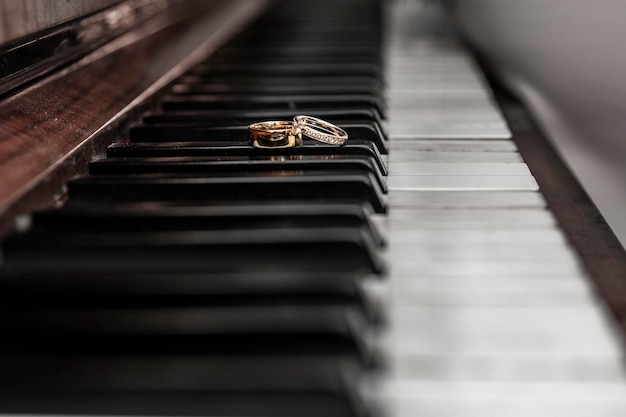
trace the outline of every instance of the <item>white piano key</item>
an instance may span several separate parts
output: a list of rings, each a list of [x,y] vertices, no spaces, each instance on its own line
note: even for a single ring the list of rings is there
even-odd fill
[[[487,103],[477,104],[470,107],[458,102],[449,101],[445,102],[441,101],[429,104],[426,100],[420,101],[408,101],[390,105],[387,110],[394,115],[390,118],[390,125],[398,123],[402,125],[409,124],[413,124],[417,127],[426,123],[464,123],[487,124],[506,124],[500,116],[494,113],[492,108]],[[473,139],[480,139],[480,136],[472,136]],[[453,139],[456,137],[451,137],[448,139]]]
[[[471,190],[535,191],[538,190],[538,185],[532,176],[485,176],[475,175],[471,176],[457,175],[425,176],[403,175],[388,176],[388,187],[390,191],[397,190]]]
[[[553,293],[561,291],[569,293],[589,294],[600,300],[593,287],[589,282],[583,271],[569,275],[540,276],[528,275],[509,276],[503,275],[484,275],[450,276],[435,276],[425,275],[420,270],[408,275],[400,275],[392,268],[391,281],[384,281],[388,287],[388,291],[395,297],[403,298],[403,292],[406,291],[410,294],[422,291],[438,291],[455,293],[455,292],[484,290],[489,291],[532,291]]]
[[[391,57],[390,62],[408,60],[413,59],[422,60],[427,58],[440,59],[456,59],[461,58],[470,59],[469,53],[456,42],[450,39],[427,37],[412,36],[405,33],[401,34],[396,34],[395,27],[389,29],[392,35],[386,51]],[[399,42],[397,38],[403,38]]]
[[[492,176],[497,176],[501,175],[512,176],[518,175],[525,176],[531,175],[527,165],[523,163],[427,163],[402,162],[396,161],[389,167],[389,176],[402,175],[469,175]],[[401,150],[397,150],[394,144],[393,152],[398,152]]]
[[[454,42],[446,40],[442,42],[438,40],[432,41],[421,39],[406,40],[401,43],[391,43],[387,51],[388,54],[389,68],[393,69],[395,65],[427,64],[429,62],[433,65],[444,65],[449,64],[459,68],[470,68],[474,71],[476,71],[474,60],[467,51]]]
[[[414,265],[424,263],[434,264],[447,262],[452,263],[487,263],[494,260],[501,262],[512,262],[519,263],[524,262],[540,264],[541,263],[558,265],[563,264],[575,264],[577,260],[569,249],[560,245],[542,244],[521,246],[500,244],[490,245],[472,245],[458,244],[454,242],[446,242],[439,244],[406,244],[399,248],[392,246],[386,255],[392,266]]]
[[[514,354],[557,355],[561,354],[594,355],[621,355],[618,337],[607,323],[606,318],[600,309],[595,307],[520,307],[458,307],[390,306],[390,319],[392,323],[392,354],[408,355],[417,354]]]
[[[517,277],[497,276],[465,276],[461,277],[425,276],[416,271],[413,276],[392,276],[392,280],[364,280],[361,285],[366,292],[387,305],[391,303],[398,306],[453,307],[565,307],[604,305],[602,299],[589,284],[588,280],[582,274],[567,276],[521,276]]]
[[[422,191],[408,190],[404,191],[396,190],[389,193],[388,204],[391,210],[399,208],[452,208],[456,209],[473,208],[542,208],[546,206],[545,198],[538,192],[504,191]]]
[[[423,120],[456,120],[493,122],[498,121],[503,122],[503,120],[497,112],[490,101],[483,97],[465,96],[460,95],[444,97],[432,94],[429,96],[425,96],[413,98],[399,96],[395,101],[390,99],[389,109],[392,113],[391,123],[402,122],[407,122]]]
[[[393,303],[399,306],[465,307],[567,307],[600,305],[600,300],[588,289],[581,286],[568,288],[558,287],[550,291],[543,287],[538,288],[530,287],[522,288],[518,287],[506,288],[431,288],[427,286],[405,285],[401,282],[395,282],[394,287]]]
[[[406,50],[397,52],[401,54],[406,52],[407,56],[396,59],[390,59],[387,69],[390,74],[400,73],[401,74],[409,72],[416,69],[419,71],[428,71],[433,72],[439,70],[443,72],[462,73],[468,75],[474,75],[475,72],[473,63],[468,56],[456,53],[447,55],[425,54],[418,55],[411,53],[411,51]]]
[[[392,103],[396,99],[409,96],[409,92],[414,91],[418,93],[425,91],[449,93],[451,94],[455,91],[460,90],[460,91],[469,90],[473,91],[481,96],[492,97],[491,92],[485,89],[479,76],[471,73],[434,68],[422,69],[417,68],[399,72],[391,73],[387,76],[388,88],[385,90],[387,95]]]
[[[453,139],[395,139],[390,144],[392,152],[417,151],[454,151],[477,152],[515,152],[518,150],[516,144],[510,140],[497,140],[467,139],[463,140]]]
[[[467,50],[461,47],[458,43],[450,39],[445,39],[441,37],[423,37],[412,34],[408,34],[406,31],[401,33],[396,32],[397,26],[389,28],[391,34],[386,51],[399,60],[410,58],[419,58],[423,56],[432,57],[456,57],[469,57]],[[414,21],[408,23],[409,27]]]
[[[553,225],[553,219],[545,219],[539,218],[535,218],[516,220],[510,223],[494,221],[490,221],[488,218],[483,220],[465,219],[452,219],[448,222],[427,222],[416,219],[395,225],[394,228],[386,233],[387,239],[390,243],[405,244],[411,243],[413,238],[417,238],[415,234],[411,234],[407,231],[414,227],[424,232],[439,233],[447,231],[460,232],[485,231],[500,231],[504,230],[508,231],[521,230],[542,230]],[[541,242],[532,242],[536,244]],[[402,228],[406,229],[403,232]]]
[[[390,81],[390,86],[384,91],[388,99],[388,104],[392,105],[403,101],[408,102],[412,96],[423,98],[436,96],[446,97],[450,99],[457,97],[461,99],[465,98],[467,95],[471,95],[493,101],[490,92],[485,91],[481,84],[473,77],[468,77],[462,74],[448,73],[416,73],[418,74],[404,75],[394,75]]]
[[[487,111],[478,109],[476,111],[468,112],[456,109],[445,112],[436,109],[424,110],[404,107],[402,111],[390,124],[406,125],[411,124],[416,127],[423,126],[439,125],[444,126],[452,126],[465,123],[476,125],[488,125],[505,124],[502,120],[489,114]],[[484,138],[479,135],[474,136],[458,137],[453,136],[449,138],[443,137],[418,137],[418,139],[492,139],[492,137],[488,137]],[[396,135],[395,138],[413,138],[408,135]],[[511,139],[508,137],[500,138],[496,137],[494,139]],[[393,111],[393,109],[388,110]]]
[[[429,56],[425,54],[421,56],[406,57],[403,59],[394,60],[390,61],[387,70],[391,76],[398,75],[409,75],[422,73],[429,74],[460,74],[471,80],[478,80],[481,78],[475,73],[473,64],[467,57],[457,56]]]
[[[442,113],[436,114],[427,114],[418,110],[413,110],[405,114],[407,115],[402,118],[399,117],[391,122],[389,130],[392,130],[392,126],[398,124],[397,133],[389,136],[392,139],[500,139],[510,139],[510,136],[500,136],[491,134],[497,126],[504,125],[504,122],[499,119],[490,118],[475,114],[464,113],[459,111],[455,114],[451,112],[444,116]],[[454,131],[462,128],[466,125],[473,129],[475,134],[457,135]],[[435,128],[438,130],[433,130],[433,135],[437,134],[438,136],[428,136],[424,130],[428,128]],[[439,135],[438,131],[447,131],[455,134],[447,136],[443,134]],[[408,126],[413,126],[412,130],[408,130]],[[400,132],[400,128],[406,130]]]
[[[514,277],[549,277],[580,276],[584,274],[580,264],[573,260],[568,260],[557,262],[500,261],[493,259],[486,261],[475,260],[471,261],[459,262],[412,260],[409,253],[402,257],[394,255],[394,263],[391,267],[391,280],[401,279],[405,277],[413,277],[417,275],[433,277],[459,277],[480,278],[487,277],[491,278]]]
[[[449,40],[437,39],[414,39],[405,39],[401,42],[390,44],[388,50],[390,56],[389,60],[390,64],[399,63],[406,63],[408,64],[414,60],[421,62],[425,60],[432,60],[436,63],[441,62],[453,62],[460,65],[470,63],[471,58],[467,51],[459,46],[459,44]]]
[[[446,50],[437,49],[438,45],[393,45],[390,50],[393,59],[389,59],[389,69],[393,72],[397,67],[408,66],[422,65],[439,66],[450,66],[454,68],[473,69],[473,64],[472,59],[467,52],[461,49],[456,45],[449,43]]]
[[[416,37],[410,38],[406,35],[397,35],[394,37],[403,37],[402,41],[394,42],[393,36],[387,47],[386,51],[389,58],[390,63],[401,62],[410,62],[413,60],[422,61],[428,59],[443,61],[448,60],[465,60],[465,62],[471,59],[469,53],[457,43],[451,40],[440,38],[436,39],[432,38],[422,38]],[[391,27],[391,33],[394,33]]]
[[[399,139],[510,139],[510,136],[506,136],[492,133],[499,129],[498,126],[505,126],[504,122],[499,119],[490,118],[479,115],[460,112],[456,114],[450,112],[444,117],[441,113],[436,115],[430,115],[418,110],[408,112],[404,118],[399,117],[392,121],[389,128],[389,137],[396,140]],[[458,135],[454,132],[462,130],[465,127],[469,127],[468,132],[472,131],[472,134]],[[393,125],[398,125],[397,131],[393,132]],[[413,129],[408,129],[408,126],[413,126]],[[400,132],[400,128],[406,129]],[[443,134],[448,131],[450,134]],[[427,134],[432,131],[432,135]]]
[[[537,244],[554,244],[564,246],[568,244],[558,226],[549,224],[554,223],[553,219],[530,220],[540,227],[529,227],[529,222],[522,223],[522,227],[511,226],[506,220],[497,228],[485,228],[478,223],[476,227],[472,227],[465,229],[424,229],[419,226],[418,219],[414,220],[416,226],[406,225],[402,219],[398,219],[400,212],[394,211],[390,216],[389,222],[398,222],[398,225],[387,231],[387,240],[392,244],[423,243],[421,244],[444,242],[453,240],[468,245],[503,244],[516,244],[520,245]],[[480,211],[488,216],[489,211]]]
[[[457,221],[456,224],[450,225],[443,223],[417,223],[413,226],[409,224],[401,224],[388,233],[386,237],[389,246],[388,256],[401,264],[404,257],[410,257],[412,262],[420,258],[415,252],[430,254],[435,251],[443,252],[448,250],[452,255],[456,252],[465,252],[473,254],[477,251],[492,251],[492,259],[502,261],[496,255],[502,251],[508,250],[518,252],[520,256],[538,250],[557,253],[569,253],[573,256],[571,247],[565,242],[565,237],[557,233],[547,234],[546,231],[552,231],[554,226],[546,226],[541,224],[519,223],[514,226],[483,226],[479,222],[471,223],[462,223]],[[429,260],[436,260],[438,256],[434,256]],[[489,229],[497,233],[489,234]],[[421,231],[415,232],[416,227]]]
[[[622,365],[624,359],[622,355],[570,355],[561,353],[557,355],[453,355],[440,354],[396,356],[388,358],[390,378],[397,381],[442,381],[459,382],[464,381],[503,382],[575,382],[579,383],[608,382],[626,382],[626,373]]]
[[[396,107],[401,108],[405,105],[413,107],[423,103],[422,107],[426,107],[429,101],[433,107],[447,106],[471,108],[491,107],[490,97],[484,90],[480,89],[475,85],[469,85],[459,89],[443,88],[426,88],[420,88],[420,84],[410,79],[399,80],[399,84],[404,84],[413,88],[406,90],[398,89],[397,94],[392,87],[390,93],[389,106],[392,108]]]
[[[520,279],[491,279],[488,284],[471,286],[462,284],[458,287],[437,287],[423,283],[433,280],[408,279],[395,284],[392,294],[388,298],[398,306],[411,306],[448,308],[471,307],[494,308],[523,308],[595,307],[602,308],[603,302],[592,289],[585,285],[585,280],[581,278],[567,278],[557,277],[553,279],[545,279],[536,286],[522,283]]]
[[[443,162],[448,163],[521,163],[524,161],[518,152],[474,152],[452,151],[407,151],[401,152],[390,152],[389,157],[390,165],[396,162],[429,163],[439,163]]]
[[[491,120],[502,120],[501,115],[497,112],[495,107],[489,96],[485,95],[476,95],[460,94],[453,90],[436,90],[432,91],[418,91],[418,95],[412,98],[407,95],[399,95],[389,99],[389,109],[392,109],[391,120],[400,120],[404,117],[419,117],[426,115],[438,114],[444,117],[448,117],[453,114],[464,115],[480,115]],[[408,83],[409,87],[414,84]]]
[[[385,281],[392,286],[396,284],[408,287],[415,286],[419,289],[423,287],[460,289],[488,288],[545,288],[549,290],[555,290],[561,288],[568,290],[574,287],[590,288],[593,293],[595,287],[589,282],[586,272],[578,265],[574,265],[574,268],[564,268],[560,272],[554,268],[551,272],[549,268],[555,265],[541,265],[544,269],[543,274],[536,268],[532,271],[513,270],[520,264],[511,263],[510,270],[503,270],[504,264],[495,262],[479,264],[478,263],[468,264],[471,269],[467,274],[458,274],[458,268],[432,263],[422,263],[419,270],[413,270],[398,268],[391,266],[389,280]]]
[[[442,80],[438,82],[425,83],[418,81],[407,80],[399,83],[397,87],[390,87],[386,89],[387,105],[387,109],[393,109],[394,113],[397,111],[402,114],[407,106],[414,109],[419,108],[422,113],[430,110],[424,105],[420,103],[432,99],[436,99],[443,96],[448,101],[452,103],[459,103],[466,100],[472,99],[476,101],[476,104],[469,107],[465,107],[465,109],[478,110],[483,108],[491,113],[493,105],[491,101],[491,97],[479,86],[474,83],[468,83],[461,80]],[[495,119],[497,115],[486,113],[490,116]]]
[[[408,84],[420,83],[425,85],[432,81],[436,85],[443,80],[449,79],[463,82],[469,85],[475,86],[483,91],[482,77],[473,71],[470,65],[464,64],[456,66],[451,62],[441,62],[429,63],[427,60],[422,62],[407,63],[398,63],[390,65],[388,69],[388,75],[389,87],[392,88],[406,81],[412,81]]]
[[[626,408],[626,397],[623,393],[623,384],[619,382],[611,383],[549,382],[540,383],[508,382],[485,382],[463,381],[452,383],[425,381],[400,381],[395,383],[391,382],[376,392],[376,396],[385,400],[388,406],[387,413],[390,417],[413,417],[422,415],[432,417],[483,417],[487,416],[510,417],[553,417],[557,416],[578,417],[622,417]]]
[[[473,65],[466,63],[456,66],[451,62],[430,62],[430,58],[425,58],[414,63],[406,62],[399,62],[388,66],[387,79],[389,82],[389,87],[393,89],[408,80],[412,84],[417,83],[425,85],[432,82],[435,86],[440,85],[442,80],[449,80],[462,82],[468,85],[472,85],[490,95],[492,94],[485,86],[484,77],[474,69]]]
[[[428,123],[416,123],[391,121],[388,135],[392,138],[472,138],[481,137],[506,139],[511,137],[511,133],[504,122],[439,122],[435,121]]]
[[[539,210],[536,218],[528,209],[544,209],[546,204],[540,193],[524,191],[425,191],[393,189],[399,187],[432,185],[443,179],[425,180],[421,177],[466,176],[529,176],[528,168],[513,148],[507,160],[498,161],[489,148],[461,149],[452,139],[491,140],[508,139],[512,136],[485,80],[470,55],[450,38],[419,35],[416,21],[428,28],[435,13],[431,3],[411,8],[412,2],[397,2],[394,9],[396,41],[390,42],[388,71],[390,159],[388,238],[389,277],[392,335],[396,344],[392,350],[390,382],[377,392],[388,406],[388,416],[407,417],[422,415],[437,417],[478,416],[622,416],[626,408],[624,360],[619,341],[614,334],[594,289],[574,252],[548,212]],[[431,209],[445,209],[454,214],[446,216]],[[475,155],[463,157],[454,153],[462,150]],[[432,144],[418,139],[442,139]],[[408,176],[420,177],[415,183]]]
[[[442,229],[449,225],[456,229],[465,226],[472,230],[490,230],[491,226],[503,229],[512,229],[533,227],[551,227],[556,225],[555,217],[548,210],[542,209],[494,210],[459,210],[407,209],[397,209],[392,211],[388,219],[389,235],[393,242],[397,238],[401,242],[425,230],[430,225],[440,225]]]
[[[478,82],[478,78],[474,76],[468,76],[462,73],[421,72],[409,75],[392,75],[393,79],[388,80],[390,84],[385,91],[390,103],[393,103],[403,99],[407,99],[414,94],[423,94],[427,92],[433,94],[440,92],[449,95],[456,93],[462,96],[470,92],[474,93],[482,97],[492,97],[490,93],[485,91],[482,85]]]

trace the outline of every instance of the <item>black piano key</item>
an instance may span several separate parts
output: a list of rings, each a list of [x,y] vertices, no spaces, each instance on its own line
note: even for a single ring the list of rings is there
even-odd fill
[[[0,347],[0,354],[40,354],[47,352],[70,354],[157,355],[349,355],[365,364],[371,363],[375,358],[373,347],[367,342],[373,327],[357,306],[341,304],[281,304],[211,305],[201,304],[194,306],[119,307],[114,305],[101,306],[39,306],[34,302],[26,302],[19,306],[2,306],[0,320],[5,340]]]
[[[230,301],[233,297],[243,299],[260,298],[264,300],[309,298],[316,299],[327,297],[333,300],[358,300],[362,298],[358,282],[363,278],[363,274],[356,272],[319,272],[301,271],[285,272],[251,271],[237,271],[213,273],[193,273],[171,272],[117,274],[95,271],[88,275],[73,271],[61,274],[51,274],[44,271],[17,271],[3,271],[0,286],[3,290],[1,297],[6,303],[11,303],[10,297],[18,296],[20,300],[23,295],[32,295],[41,300],[43,296],[53,294],[57,297],[78,295],[88,297],[89,301],[99,296],[107,300],[111,296],[135,296],[165,296],[175,299],[179,296],[194,296],[212,303],[221,303],[222,296]]]
[[[333,227],[364,227],[378,245],[384,245],[384,240],[371,218],[372,209],[369,205],[315,204],[284,204],[278,205],[264,204],[262,205],[230,206],[176,206],[147,207],[140,205],[105,205],[80,207],[76,209],[71,207],[34,213],[29,234],[58,231],[73,232],[156,231],[213,230],[246,229],[270,229],[296,227],[302,228]]]
[[[163,178],[111,176],[103,176],[80,178],[68,183],[70,200],[79,201],[87,201],[91,203],[114,202],[150,202],[154,201],[205,202],[211,205],[224,204],[231,202],[248,202],[305,201],[318,203],[327,201],[346,202],[358,204],[369,203],[377,213],[384,213],[386,208],[382,192],[374,175],[341,173],[315,174],[305,172],[294,175],[287,173],[283,176],[216,177],[198,178]]]
[[[385,115],[385,105],[375,96],[359,94],[350,95],[346,94],[340,95],[297,95],[285,96],[263,95],[217,95],[205,94],[203,95],[167,95],[161,101],[161,107],[166,111],[222,110],[233,109],[242,111],[259,109],[268,110],[278,110],[282,109],[297,112],[302,109],[347,108],[374,108],[384,119]]]
[[[303,271],[284,273],[248,272],[198,273],[154,273],[150,274],[128,273],[73,272],[58,274],[36,272],[4,273],[0,284],[2,306],[21,306],[36,303],[37,308],[61,306],[98,307],[114,306],[119,307],[175,307],[201,305],[224,306],[267,305],[341,305],[355,307],[370,323],[380,323],[384,318],[379,302],[364,290],[362,282],[364,278],[363,273],[331,272],[314,273]]]
[[[209,63],[206,67],[199,66],[189,72],[193,74],[216,75],[252,75],[257,76],[272,75],[305,77],[308,76],[360,76],[371,77],[375,79],[381,79],[381,74],[379,66],[374,64],[364,64],[356,62],[346,64],[338,63],[319,63],[315,64],[289,63],[284,62],[278,63],[265,63],[262,65],[252,65],[244,64],[240,65],[230,63],[214,64]]]
[[[321,46],[333,49],[339,46],[334,42],[341,41],[339,48],[351,47],[360,48],[365,48],[377,42],[375,35],[364,30],[350,31],[351,27],[345,27],[338,31],[333,28],[327,29],[320,26],[314,31],[308,30],[305,24],[306,21],[302,21],[303,25],[297,29],[292,26],[296,23],[291,21],[292,28],[279,28],[265,27],[263,31],[256,33],[257,37],[246,40],[251,48],[259,47],[263,47],[263,45],[270,44],[270,49],[274,49],[283,47],[288,48],[292,48],[297,45],[301,45],[306,48],[310,48],[314,46]]]
[[[350,54],[340,55],[340,51],[333,53],[323,53],[304,55],[286,55],[283,51],[274,49],[255,54],[238,53],[234,53],[224,56],[214,56],[209,60],[193,69],[190,73],[200,75],[205,74],[210,77],[212,69],[219,68],[230,65],[234,65],[238,67],[247,66],[257,66],[269,64],[274,64],[278,62],[287,66],[299,66],[307,65],[314,67],[320,64],[325,65],[331,64],[336,65],[351,65],[352,63],[362,66],[373,67],[377,69],[379,74],[382,67],[381,62],[381,56],[374,54]]]
[[[305,84],[296,84],[292,85],[281,83],[250,82],[246,83],[239,79],[235,78],[220,82],[215,81],[200,83],[180,83],[173,86],[170,92],[173,95],[190,96],[207,94],[220,95],[228,95],[232,94],[243,95],[271,95],[278,97],[293,95],[310,95],[314,94],[319,95],[367,95],[372,96],[378,100],[383,101],[380,90],[370,84],[363,84],[345,85],[340,83],[313,85],[309,83]]]
[[[266,120],[291,120],[296,115],[293,111],[279,110],[197,110],[193,111],[182,111],[146,114],[143,118],[143,123],[189,123],[200,122],[205,125],[214,126],[247,126],[253,123]],[[381,126],[382,118],[376,109],[370,107],[350,108],[335,107],[330,109],[300,109],[297,114],[305,114],[332,122],[341,126],[348,123],[369,123],[374,122]]]
[[[361,65],[370,65],[379,68],[383,68],[383,61],[380,50],[362,47],[354,50],[333,47],[324,49],[319,45],[311,45],[296,51],[292,48],[281,48],[261,47],[250,49],[225,48],[194,68],[194,72],[198,73],[210,71],[212,67],[224,65],[260,65],[282,63],[289,65],[295,64],[300,65],[306,64],[313,67],[319,64],[336,64],[347,65],[354,63]]]
[[[221,66],[221,68],[216,68],[212,67],[205,71],[191,71],[187,74],[210,80],[214,77],[234,76],[245,77],[261,77],[267,74],[273,77],[281,77],[287,79],[290,77],[298,78],[315,77],[363,77],[372,78],[368,83],[378,86],[385,85],[379,68],[375,65],[368,64],[364,65],[353,64],[347,65],[329,65],[323,70],[318,69],[305,64],[294,64],[292,65],[264,65],[258,66],[248,65],[234,66],[236,65]]]
[[[46,391],[50,392],[125,391],[176,391],[183,390],[212,392],[227,391],[284,391],[306,391],[319,389],[340,394],[346,387],[344,378],[352,376],[351,380],[359,380],[363,365],[349,356],[330,357],[322,355],[260,356],[175,356],[166,358],[155,356],[86,356],[73,358],[65,356],[30,358],[16,356],[12,361],[5,357],[0,357],[1,366],[11,378],[0,381],[1,392]],[[270,374],[274,374],[275,378],[266,378]],[[80,378],[80,373],[87,373]],[[59,369],[65,372],[55,372]]]
[[[145,273],[141,272],[113,272],[93,270],[83,272],[76,270],[56,273],[39,269],[18,268],[3,271],[0,275],[0,301],[3,307],[33,305],[37,308],[48,307],[101,307],[114,306],[119,307],[175,307],[205,305],[216,306],[273,305],[340,305],[356,307],[371,323],[380,322],[383,316],[378,301],[365,290],[362,283],[370,276],[366,271],[332,272],[291,271],[287,272],[249,271],[210,272],[198,273],[168,272]]]
[[[243,230],[159,232],[100,233],[96,235],[88,233],[49,233],[44,237],[36,235],[19,235],[7,242],[4,248],[5,259],[4,268],[7,274],[27,274],[48,271],[53,274],[62,274],[74,271],[104,273],[162,273],[200,273],[240,271],[249,272],[259,271],[278,272],[305,271],[320,272],[324,271],[378,273],[384,269],[384,263],[378,251],[378,246],[366,228],[335,227],[331,228],[292,228]]]
[[[289,1],[276,8],[215,55],[182,77],[156,108],[166,112],[145,117],[143,128],[131,132],[131,140],[149,142],[111,146],[108,159],[91,165],[91,177],[70,183],[68,204],[61,210],[34,215],[31,230],[8,241],[3,253],[5,263],[0,281],[0,322],[6,342],[0,345],[0,412],[59,414],[286,416],[369,417],[357,389],[361,374],[374,360],[367,339],[377,314],[363,290],[362,280],[384,269],[379,251],[382,240],[372,224],[367,205],[384,212],[385,138],[381,128],[384,110],[379,4],[375,1]],[[264,151],[247,147],[247,125],[261,120],[291,119],[297,112],[317,116],[349,129],[350,143],[344,148],[309,142],[297,149]],[[185,107],[205,107],[202,111],[171,111]]]
[[[282,54],[288,56],[348,56],[352,57],[365,56],[381,56],[381,48],[376,43],[355,47],[342,45],[339,43],[331,46],[318,44],[299,45],[295,46],[282,44],[278,45],[271,43],[260,43],[251,48],[250,41],[253,38],[241,39],[241,37],[245,37],[246,33],[244,31],[240,36],[224,47],[220,49],[213,55],[207,58],[207,61],[216,58],[224,58],[234,56],[265,56],[265,54]]]
[[[190,74],[185,74],[178,81],[179,85],[185,85],[190,86],[195,85],[199,86],[206,85],[219,85],[245,89],[256,87],[275,88],[280,92],[281,90],[288,91],[291,89],[302,89],[314,87],[323,91],[329,86],[345,86],[347,90],[341,90],[340,93],[345,94],[350,93],[350,89],[362,88],[373,89],[376,93],[382,91],[383,84],[378,80],[370,77],[358,76],[318,76],[298,77],[294,76],[290,77],[266,75],[260,78],[259,77],[239,75],[238,76],[218,75],[205,76]]]
[[[337,157],[337,159],[327,160],[321,158],[296,160],[276,160],[204,161],[199,158],[134,158],[116,159],[110,158],[90,163],[90,175],[106,174],[154,174],[153,177],[161,173],[164,177],[180,176],[191,177],[214,176],[226,173],[230,176],[269,175],[284,175],[297,172],[332,172],[338,174],[345,172],[355,173],[359,172],[372,174],[377,179],[379,187],[386,193],[386,183],[375,161],[368,157],[360,158],[356,157],[348,158]]]
[[[22,356],[0,357],[0,365],[7,376],[0,384],[0,411],[11,412],[14,408],[22,412],[66,414],[105,414],[130,415],[141,409],[141,414],[168,415],[196,415],[315,416],[319,415],[344,417],[364,415],[364,401],[358,389],[358,382],[363,379],[362,365],[348,357],[308,356],[267,356],[263,357],[201,356],[156,357],[144,356],[123,356],[111,357],[85,356],[72,358],[64,356],[28,357]],[[24,398],[30,406],[25,410]]]
[[[361,50],[368,49],[375,41],[371,38],[361,35],[364,39],[358,39],[354,37],[344,37],[340,40],[341,44],[340,48],[336,48],[337,45],[329,38],[323,39],[321,31],[316,34],[311,34],[306,36],[299,36],[299,39],[287,39],[281,40],[280,45],[276,44],[273,48],[269,48],[269,50],[275,50],[282,47],[289,49],[293,48],[299,45],[306,49],[319,48],[334,49],[349,48],[353,48]],[[280,37],[285,38],[290,37],[294,38],[294,33],[276,32],[272,35],[271,31],[268,31],[261,36],[268,36],[267,43],[276,42],[276,37]],[[263,48],[263,43],[258,43],[254,45],[250,45],[251,49],[257,47]],[[335,43],[340,39],[334,39]],[[307,72],[311,74],[315,74],[315,72]],[[261,42],[262,38],[257,40]],[[301,31],[298,35],[302,35]],[[329,33],[327,35],[333,35]]]
[[[110,205],[88,206],[74,208],[70,207],[33,213],[29,236],[57,232],[71,233],[80,232],[98,233],[105,232],[152,232],[204,230],[228,230],[293,228],[352,227],[364,228],[376,243],[382,246],[384,241],[377,228],[371,221],[372,208],[366,205],[317,204],[286,204],[278,205],[265,204],[261,205],[231,206],[146,207],[141,205]]]
[[[235,114],[231,113],[223,113],[217,118],[208,117],[204,112],[189,112],[155,113],[145,116],[143,122],[133,125],[129,132],[131,142],[180,141],[238,141],[247,143],[248,135],[247,130],[250,124],[266,120],[291,120],[296,113],[269,111],[264,113],[258,113],[252,112]],[[324,116],[326,120],[334,123],[345,129],[349,135],[348,144],[365,140],[376,143],[380,153],[387,153],[387,138],[379,122],[353,114],[357,119],[348,119]],[[303,136],[304,143],[313,144],[318,144],[318,142]],[[187,139],[181,135],[184,133],[189,135]],[[320,116],[308,112],[309,116]]]
[[[287,304],[316,305],[339,304],[357,307],[369,321],[378,322],[382,317],[378,302],[368,295],[361,284],[367,276],[360,272],[320,272],[316,273],[304,271],[284,272],[264,272],[178,273],[111,273],[92,271],[86,274],[75,271],[57,274],[39,271],[9,271],[2,273],[0,283],[2,306],[19,306],[36,304],[38,308],[57,306],[103,307],[113,305],[117,307],[141,307],[211,305],[215,306],[252,305],[283,305]]]
[[[169,158],[182,157],[200,157],[226,161],[247,159],[251,160],[264,159],[305,159],[319,156],[331,159],[338,155],[360,155],[370,157],[374,159],[383,175],[388,175],[387,165],[378,149],[371,141],[349,140],[346,145],[340,146],[326,144],[315,141],[309,141],[306,145],[291,149],[280,149],[272,150],[251,148],[246,141],[236,142],[232,141],[204,143],[194,142],[112,144],[107,149],[107,156],[116,158],[157,157]]]
[[[184,416],[196,416],[201,415],[233,417],[291,417],[295,415],[305,417],[316,417],[322,415],[329,417],[358,417],[365,414],[355,414],[349,401],[353,397],[342,398],[333,393],[321,392],[317,390],[302,393],[298,392],[233,392],[225,390],[220,392],[188,391],[144,392],[139,391],[121,392],[86,393],[80,392],[54,393],[38,392],[0,394],[0,410],[6,413],[29,414],[84,415],[125,415]]]
[[[187,142],[200,141],[204,142],[223,141],[231,141],[248,142],[248,126],[213,126],[209,123],[195,122],[197,123],[158,123],[138,124],[131,127],[129,131],[129,139],[131,143],[148,142],[158,142],[162,141],[169,142]],[[359,124],[346,123],[340,125],[348,134],[348,143],[367,141],[373,142],[381,153],[387,153],[387,145],[382,132],[377,123],[371,122]],[[305,135],[304,140],[308,140]]]
[[[212,61],[216,59],[235,59],[241,56],[256,56],[262,59],[265,55],[273,57],[278,54],[282,54],[288,57],[333,57],[340,58],[346,55],[352,58],[363,57],[377,57],[381,55],[381,48],[379,48],[376,41],[371,41],[360,46],[356,46],[337,44],[330,44],[326,42],[303,42],[303,35],[307,30],[303,25],[299,25],[298,30],[300,33],[301,49],[296,48],[289,40],[271,43],[261,42],[254,43],[253,38],[241,39],[246,36],[246,33],[241,33],[239,37],[206,59],[204,63]],[[367,37],[367,30],[361,29],[357,36]],[[313,32],[309,31],[308,37],[313,37],[316,35],[320,35],[320,31]],[[354,26],[350,28],[346,27],[343,35],[347,34],[347,30],[354,31]],[[343,36],[340,32],[334,31],[333,36]]]

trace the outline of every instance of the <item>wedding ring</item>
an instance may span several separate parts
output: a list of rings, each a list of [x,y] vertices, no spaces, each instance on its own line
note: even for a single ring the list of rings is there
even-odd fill
[[[273,149],[289,148],[301,145],[302,141],[302,133],[300,127],[289,121],[266,121],[253,124],[249,126],[249,141],[250,145],[256,148]]]
[[[348,138],[348,135],[346,131],[339,127],[331,123],[311,116],[302,115],[294,116],[294,125],[300,127],[302,134],[310,138],[326,143],[338,145],[344,145]]]

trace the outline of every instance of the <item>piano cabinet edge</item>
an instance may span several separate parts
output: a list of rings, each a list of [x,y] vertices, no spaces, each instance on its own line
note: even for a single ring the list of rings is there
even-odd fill
[[[267,1],[238,0],[234,1],[221,0],[213,3],[200,14],[195,8],[193,14],[176,13],[148,21],[70,65],[5,96],[0,99],[0,238],[14,230],[16,217],[63,201],[63,184],[70,178],[86,173],[88,162],[104,152],[107,145],[114,141],[125,141],[128,125],[151,106],[155,97],[178,76],[212,52],[242,29],[246,24],[266,7]]]

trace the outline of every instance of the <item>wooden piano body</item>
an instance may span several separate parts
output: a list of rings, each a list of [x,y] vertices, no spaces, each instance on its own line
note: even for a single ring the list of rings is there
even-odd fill
[[[446,17],[436,3],[343,0],[311,2],[129,0],[72,2],[51,11],[42,0],[2,6],[15,14],[33,17],[21,26],[5,17],[0,86],[0,229],[4,238],[0,285],[0,414],[76,415],[380,416],[622,416],[626,407],[622,341],[626,308],[626,254],[597,209],[521,104],[480,67],[475,58],[446,27]],[[303,111],[338,122],[352,135],[344,149],[308,141],[300,148],[264,151],[247,146],[247,124]]]

